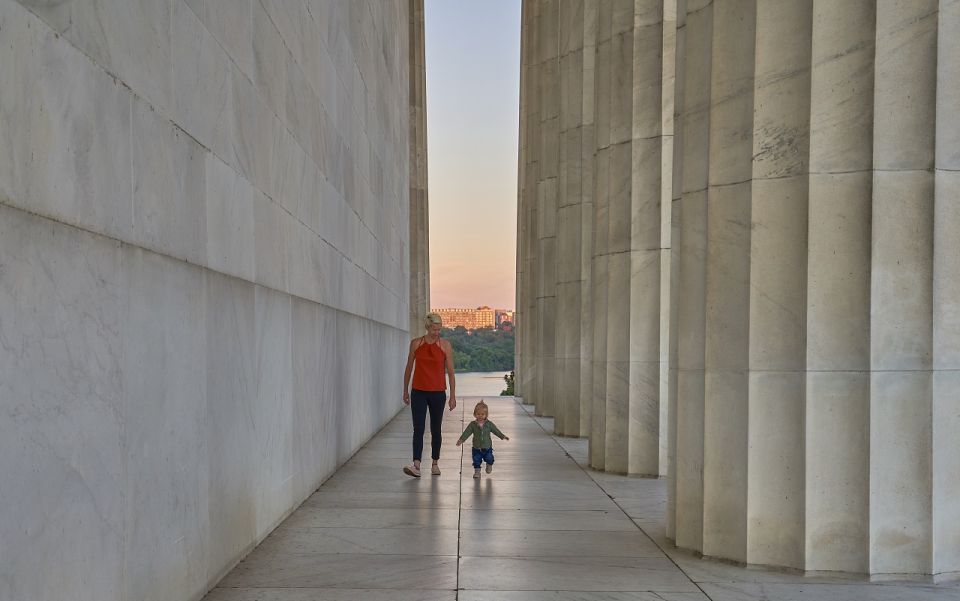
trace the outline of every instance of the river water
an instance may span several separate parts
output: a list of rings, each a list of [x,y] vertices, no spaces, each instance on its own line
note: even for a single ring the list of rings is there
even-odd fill
[[[456,390],[458,397],[477,396],[499,396],[501,392],[506,389],[506,383],[503,377],[510,372],[464,372],[456,374]]]

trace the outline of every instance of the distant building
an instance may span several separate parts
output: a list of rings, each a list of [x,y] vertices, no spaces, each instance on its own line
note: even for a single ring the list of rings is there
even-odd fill
[[[485,306],[474,309],[450,308],[432,309],[432,312],[438,313],[442,318],[444,327],[451,328],[461,326],[468,330],[473,330],[483,328],[494,328],[496,325],[496,317],[494,309]]]
[[[505,329],[503,324],[509,323],[512,329],[514,318],[514,311],[502,309],[495,309],[495,324],[498,329]]]

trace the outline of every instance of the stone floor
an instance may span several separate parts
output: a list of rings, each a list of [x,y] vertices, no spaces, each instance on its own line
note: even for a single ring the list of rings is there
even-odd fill
[[[867,601],[960,600],[960,584],[869,583],[859,579],[813,578],[800,575],[746,569],[700,559],[672,548],[663,536],[665,482],[605,474],[586,469],[586,440],[553,438],[551,420],[532,416],[531,408],[502,397],[489,400],[491,418],[512,440],[495,443],[496,464],[492,474],[473,480],[468,447],[452,446],[476,400],[468,398],[444,421],[443,475],[416,479],[403,475],[400,467],[409,459],[410,417],[406,410],[378,434],[239,565],[206,597],[206,601],[661,601],[728,601],[751,600],[788,601]]]

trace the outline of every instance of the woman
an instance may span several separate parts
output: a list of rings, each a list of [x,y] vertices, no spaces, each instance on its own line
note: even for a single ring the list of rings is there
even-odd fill
[[[420,477],[420,470],[426,414],[430,413],[432,462],[431,474],[440,475],[438,464],[441,444],[441,426],[446,395],[445,371],[449,376],[450,393],[449,404],[450,412],[456,407],[453,349],[449,342],[440,338],[442,319],[438,313],[429,313],[425,321],[426,335],[411,341],[404,376],[403,404],[411,405],[414,429],[413,438],[413,464],[403,468],[404,473],[414,477]],[[410,386],[411,372],[413,376],[412,392]]]

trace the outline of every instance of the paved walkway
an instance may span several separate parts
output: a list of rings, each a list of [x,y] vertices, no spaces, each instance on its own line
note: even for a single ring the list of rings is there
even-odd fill
[[[458,449],[452,445],[471,415],[476,399],[466,398],[444,421],[443,475],[416,480],[402,474],[400,467],[410,458],[410,412],[403,412],[361,450],[207,596],[206,601],[630,601],[814,601],[917,601],[960,600],[960,585],[870,584],[858,579],[823,579],[741,568],[700,559],[671,548],[662,536],[666,482],[609,475],[586,469],[586,441],[551,437],[552,420],[532,417],[530,409],[507,398],[488,399],[491,418],[512,440],[494,442],[496,461],[493,473],[474,481],[468,445]]]

